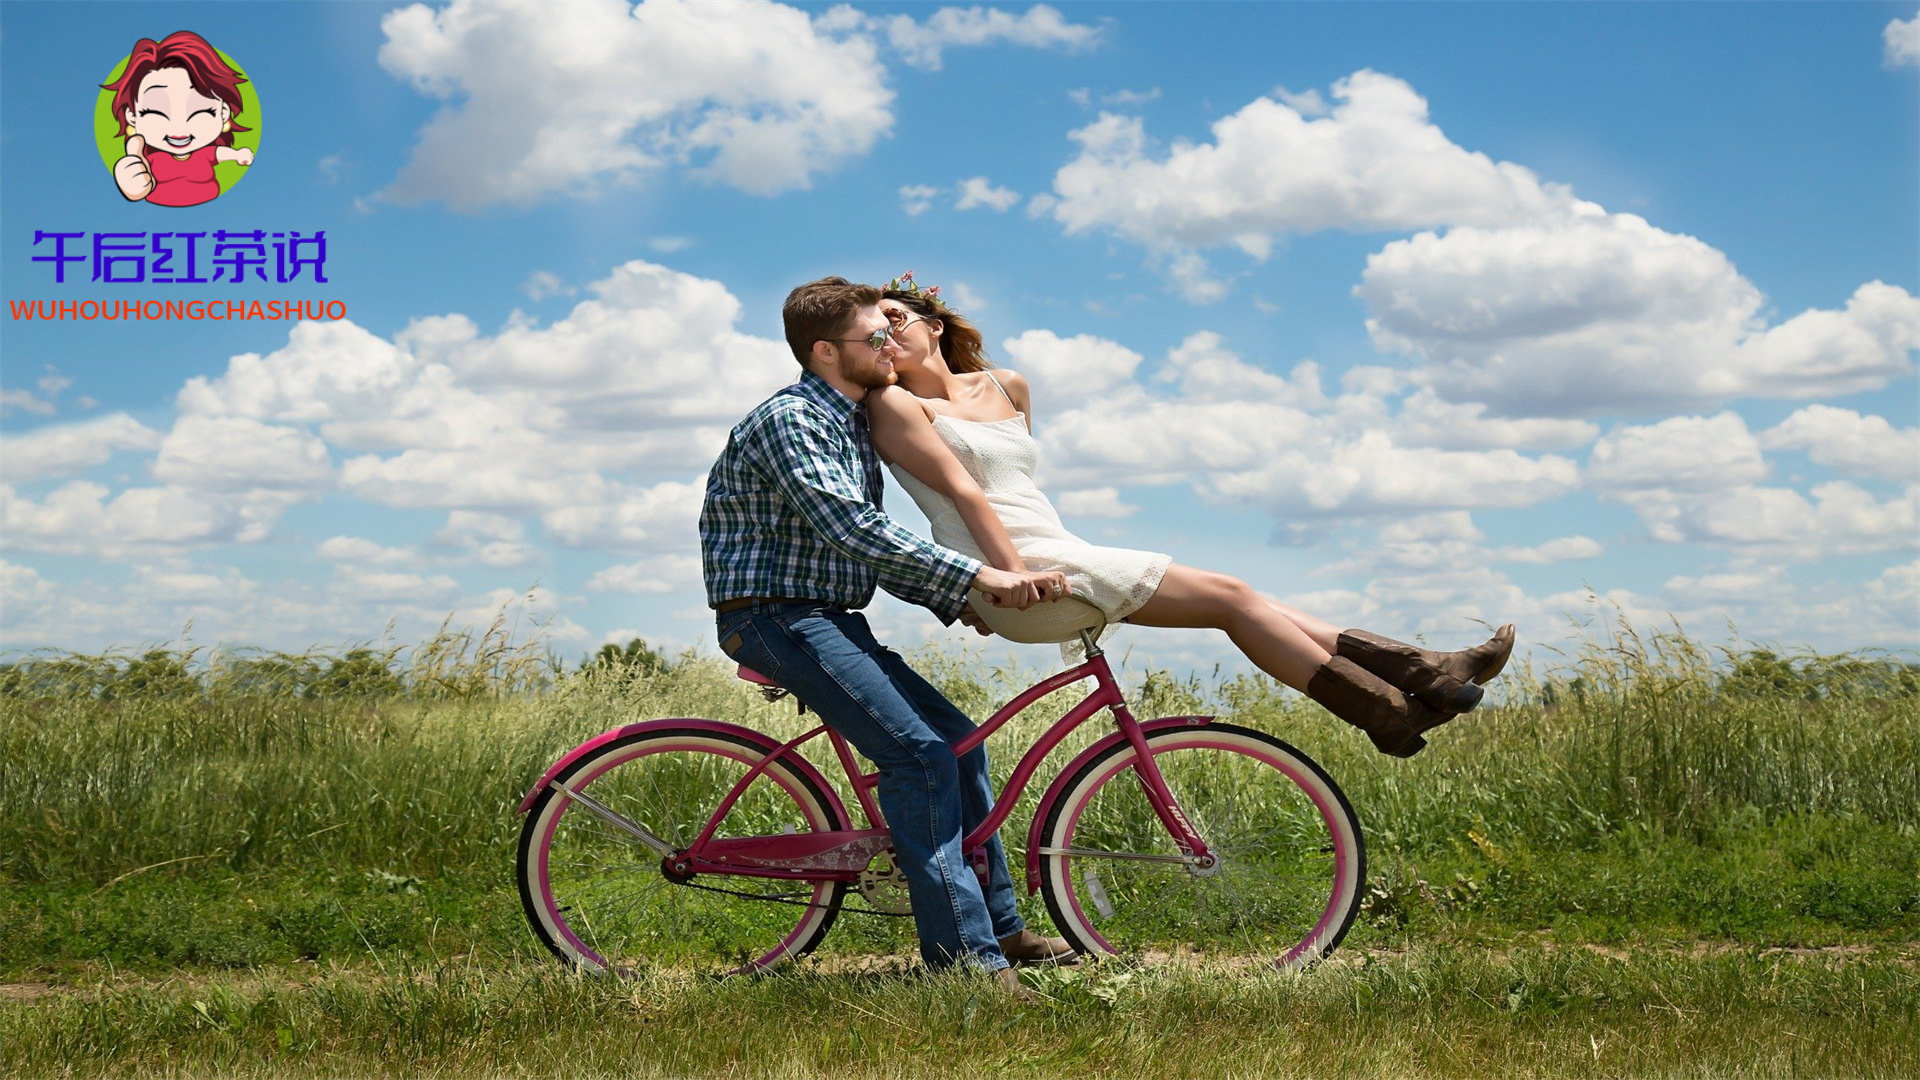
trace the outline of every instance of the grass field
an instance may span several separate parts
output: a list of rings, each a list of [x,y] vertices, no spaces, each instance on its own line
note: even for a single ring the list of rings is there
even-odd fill
[[[914,975],[906,921],[843,917],[815,958],[774,976],[718,982],[672,968],[629,980],[577,979],[547,960],[521,916],[512,873],[519,796],[564,749],[624,721],[702,715],[797,735],[790,705],[765,703],[716,662],[629,652],[571,672],[491,635],[437,639],[401,665],[395,655],[32,657],[0,673],[0,1075],[952,1075],[1920,1075],[1920,682],[1911,666],[1878,657],[1711,656],[1684,636],[1620,634],[1548,678],[1509,672],[1495,704],[1449,727],[1412,761],[1381,758],[1341,723],[1262,679],[1203,681],[1150,673],[1128,688],[1138,716],[1206,712],[1285,737],[1325,765],[1360,812],[1371,860],[1367,906],[1335,960],[1301,975],[1263,974],[1243,957],[1198,969],[1144,955],[1027,977],[1047,1002],[1017,1009],[971,977]],[[968,711],[983,718],[1031,677],[961,656],[928,656],[921,665]],[[989,744],[1011,747],[1034,735],[1042,718]],[[1017,861],[1027,813],[1007,833]]]

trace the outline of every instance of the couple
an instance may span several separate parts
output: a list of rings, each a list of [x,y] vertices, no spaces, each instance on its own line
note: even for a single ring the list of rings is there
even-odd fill
[[[1405,758],[1425,745],[1422,734],[1474,706],[1513,648],[1511,626],[1470,651],[1437,653],[1334,625],[1269,601],[1235,578],[1174,564],[1167,555],[1092,546],[1070,535],[1031,479],[1035,461],[1027,386],[1016,374],[987,368],[979,331],[907,275],[881,289],[832,276],[794,288],[783,305],[784,336],[803,370],[800,379],[760,404],[735,428],[709,476],[700,522],[704,578],[723,652],[786,687],[879,767],[878,795],[910,893],[923,960],[934,968],[965,962],[991,971],[1018,993],[1009,963],[1071,960],[1066,942],[1029,931],[1019,916],[1000,840],[989,841],[984,887],[959,844],[966,830],[987,816],[993,802],[984,747],[956,760],[950,748],[976,726],[895,653],[877,643],[860,611],[879,587],[942,618],[981,625],[968,606],[968,590],[979,590],[993,607],[1021,610],[1071,594],[1098,606],[1110,623],[1221,629],[1260,668],[1362,730],[1380,751]],[[936,535],[932,543],[894,522],[881,510],[882,458],[925,511]]]

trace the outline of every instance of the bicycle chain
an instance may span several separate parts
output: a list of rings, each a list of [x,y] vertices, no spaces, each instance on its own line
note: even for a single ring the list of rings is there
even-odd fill
[[[713,886],[696,884],[691,881],[673,881],[670,877],[668,880],[681,887],[708,891],[750,899],[815,909],[827,909],[832,906],[790,899],[783,896],[756,894]],[[871,915],[885,917],[911,917],[911,912],[889,912],[863,908],[851,908],[843,906],[838,909],[843,913]]]

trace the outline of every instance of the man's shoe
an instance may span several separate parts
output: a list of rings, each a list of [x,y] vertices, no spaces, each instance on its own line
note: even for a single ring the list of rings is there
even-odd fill
[[[1020,981],[1016,969],[1009,967],[995,971],[995,982],[1011,999],[1023,1004],[1038,1004],[1041,1000],[1041,996]]]
[[[1063,938],[1042,936],[1028,929],[1023,929],[1018,933],[999,939],[1000,950],[1010,963],[1017,965],[1040,964],[1070,965],[1078,962],[1078,954]]]

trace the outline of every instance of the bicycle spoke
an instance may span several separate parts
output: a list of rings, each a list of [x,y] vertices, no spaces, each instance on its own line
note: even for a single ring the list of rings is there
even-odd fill
[[[1180,856],[1130,767],[1131,751],[1120,745],[1062,782],[1067,792],[1042,829],[1042,885],[1057,924],[1078,946],[1093,952],[1122,947],[1154,949],[1178,948],[1284,957],[1308,948],[1316,957],[1337,942],[1358,902],[1357,879],[1362,870],[1358,833],[1332,783],[1283,742],[1247,729],[1218,725],[1202,731],[1168,730],[1150,736],[1157,766],[1182,812],[1215,859],[1206,868]],[[1319,802],[1298,784],[1301,776],[1326,785]],[[1344,815],[1329,821],[1319,805],[1339,805]],[[1314,936],[1330,924],[1335,932]]]
[[[831,923],[845,889],[842,883],[775,880],[707,873],[696,883],[667,879],[660,858],[623,828],[598,816],[587,804],[589,798],[680,851],[693,841],[721,800],[767,751],[750,737],[661,728],[603,748],[561,778],[580,798],[550,788],[537,803],[522,834],[522,900],[536,929],[558,955],[590,967],[624,970],[646,963],[693,963],[700,966],[756,966],[811,947]],[[731,809],[716,836],[757,836],[818,827],[842,828],[819,792],[778,762],[754,778]]]

